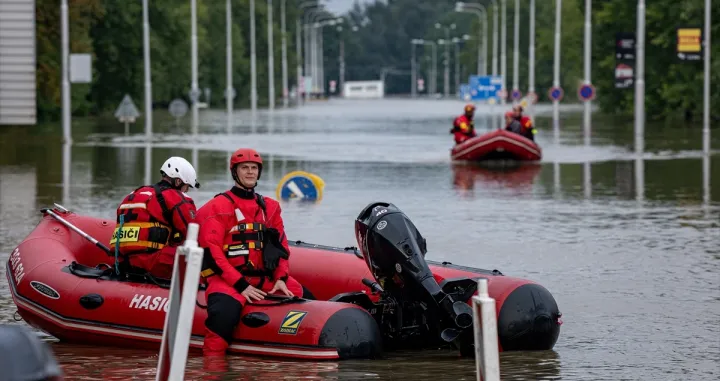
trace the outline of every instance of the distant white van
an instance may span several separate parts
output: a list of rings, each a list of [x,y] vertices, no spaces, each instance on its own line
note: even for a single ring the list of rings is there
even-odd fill
[[[384,81],[349,81],[344,83],[343,90],[343,98],[366,99],[371,99],[384,98]]]

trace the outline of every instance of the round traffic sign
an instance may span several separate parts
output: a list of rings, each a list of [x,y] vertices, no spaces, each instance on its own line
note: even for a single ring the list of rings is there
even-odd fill
[[[537,93],[533,92],[529,92],[527,95],[527,97],[530,103],[532,104],[536,104],[538,100],[538,98]]]
[[[522,96],[522,94],[520,90],[518,89],[513,89],[512,94],[511,93],[513,100],[519,100]]]
[[[551,100],[560,102],[559,101],[564,97],[564,92],[562,88],[560,87],[553,87],[548,91],[548,95]]]
[[[188,112],[188,107],[187,103],[183,100],[178,98],[173,100],[169,105],[168,109],[170,113],[173,117],[180,118],[184,116]]]
[[[501,99],[506,99],[507,97],[507,91],[505,89],[501,89],[496,92],[496,96]]]
[[[276,189],[276,195],[278,199],[286,200],[293,199],[312,201],[319,201],[322,197],[324,185],[324,181],[317,175],[302,171],[293,171],[284,176],[280,181]]]
[[[580,100],[585,101],[589,101],[594,99],[595,97],[595,89],[593,85],[591,84],[584,84],[578,88],[578,96]]]

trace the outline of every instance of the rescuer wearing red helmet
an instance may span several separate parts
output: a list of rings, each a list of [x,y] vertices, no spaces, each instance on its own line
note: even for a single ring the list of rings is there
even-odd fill
[[[194,167],[183,157],[170,157],[162,165],[160,169],[162,180],[154,185],[146,185],[138,188],[124,198],[117,210],[117,225],[110,242],[110,249],[115,254],[118,267],[125,274],[149,274],[154,277],[167,279],[171,278],[177,246],[182,244],[187,233],[188,224],[194,220],[197,211],[194,202],[186,193],[191,188],[200,188]]]
[[[459,144],[468,139],[476,136],[473,119],[476,107],[472,104],[467,104],[464,109],[464,114],[456,118],[453,123],[453,127],[450,131],[450,133],[454,134],[454,139],[456,144]]]
[[[534,141],[534,136],[537,132],[533,125],[532,120],[527,116],[522,115],[523,111],[523,107],[520,105],[515,105],[513,109],[514,118],[518,121],[521,127],[521,135],[533,141]]]
[[[230,190],[217,195],[198,210],[197,222],[199,227],[198,245],[205,248],[202,275],[207,284],[207,316],[203,351],[205,356],[224,356],[233,336],[234,331],[240,320],[242,307],[245,303],[264,299],[267,293],[279,292],[288,296],[303,296],[302,286],[293,278],[289,276],[289,250],[279,203],[271,198],[262,196],[254,191],[263,169],[262,157],[254,149],[240,148],[232,154],[229,165],[235,184]]]

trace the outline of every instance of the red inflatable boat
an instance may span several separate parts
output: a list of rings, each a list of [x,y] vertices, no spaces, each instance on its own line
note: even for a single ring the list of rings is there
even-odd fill
[[[451,157],[453,161],[471,161],[502,160],[535,161],[540,160],[542,156],[542,150],[535,142],[515,133],[500,129],[467,140],[454,146],[451,151]]]
[[[236,353],[310,359],[371,358],[381,355],[384,349],[398,347],[402,344],[427,346],[455,343],[455,348],[471,352],[472,325],[468,328],[466,312],[460,305],[467,306],[476,289],[478,278],[488,278],[490,294],[497,302],[499,342],[502,350],[551,349],[559,336],[560,314],[553,296],[543,287],[530,281],[504,276],[500,272],[474,269],[443,263],[424,262],[424,251],[404,273],[405,278],[411,276],[410,270],[428,266],[437,283],[425,277],[423,284],[438,284],[432,292],[438,306],[454,302],[456,324],[441,317],[445,310],[428,308],[436,305],[421,293],[411,293],[412,279],[404,278],[404,291],[395,287],[377,271],[370,272],[383,264],[364,257],[354,248],[336,248],[293,241],[291,245],[291,272],[303,285],[310,299],[271,299],[244,308],[242,317],[229,350]],[[65,342],[153,349],[159,348],[168,304],[169,284],[154,279],[117,277],[113,265],[114,258],[77,232],[81,232],[102,242],[109,242],[115,225],[114,221],[78,215],[58,207],[44,211],[44,217],[32,232],[12,251],[7,264],[7,275],[13,299],[20,315],[27,323]],[[206,315],[204,290],[200,286],[192,330],[191,348],[200,349],[202,345]],[[374,223],[382,229],[394,214],[388,213],[387,220]],[[392,268],[401,269],[401,263],[393,262]],[[436,333],[445,326],[441,340]],[[369,279],[381,279],[377,284]]]

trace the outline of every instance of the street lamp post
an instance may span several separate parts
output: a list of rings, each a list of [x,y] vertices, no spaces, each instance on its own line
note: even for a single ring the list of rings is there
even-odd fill
[[[456,12],[467,12],[476,14],[479,18],[479,21],[483,23],[483,28],[481,34],[482,39],[478,39],[478,60],[477,75],[487,75],[488,69],[487,65],[488,63],[487,59],[488,39],[488,21],[486,8],[481,4],[468,4],[461,2],[456,2]]]

